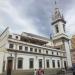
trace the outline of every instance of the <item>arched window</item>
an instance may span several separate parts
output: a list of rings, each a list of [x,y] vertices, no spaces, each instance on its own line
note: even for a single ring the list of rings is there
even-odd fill
[[[59,30],[58,25],[55,25],[56,33],[59,33]]]

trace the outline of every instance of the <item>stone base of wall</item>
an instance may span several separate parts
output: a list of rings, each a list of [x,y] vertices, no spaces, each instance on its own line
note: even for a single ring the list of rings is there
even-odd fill
[[[12,75],[34,75],[34,71],[32,70],[15,70],[17,71],[12,71]]]
[[[12,75],[34,75],[34,70],[15,70],[17,71],[12,71]],[[43,75],[56,75],[57,73],[60,69],[45,69],[44,72],[45,74]]]
[[[45,74],[43,75],[56,75],[57,73],[60,69],[45,69],[44,72]]]
[[[0,75],[4,75],[5,74],[0,74]]]
[[[12,71],[12,74],[10,75],[34,75],[34,70],[15,70],[17,71]],[[60,69],[45,69],[44,71],[44,75],[56,75],[57,73]],[[2,74],[0,74],[1,75],[5,75],[6,73],[6,72]]]

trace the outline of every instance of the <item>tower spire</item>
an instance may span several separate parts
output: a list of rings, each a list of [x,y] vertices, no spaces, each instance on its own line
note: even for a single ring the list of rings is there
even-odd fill
[[[56,1],[54,3],[55,8],[54,6],[54,12],[52,18],[53,21],[55,21],[59,19],[65,20],[64,19],[64,18],[61,12],[60,11]]]

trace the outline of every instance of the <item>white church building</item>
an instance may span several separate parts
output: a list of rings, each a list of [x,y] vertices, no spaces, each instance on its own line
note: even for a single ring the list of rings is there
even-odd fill
[[[9,32],[9,28],[6,28],[0,36],[0,74],[4,73],[2,72],[7,72],[7,75],[9,75],[12,70],[22,70],[39,69],[39,68],[46,69],[51,69],[64,68],[68,67],[66,68],[72,67],[71,59],[70,50],[70,46],[69,42],[70,40],[68,36],[66,35],[65,28],[66,20],[65,22],[64,18],[61,13],[59,9],[60,8],[55,8],[52,18],[52,25],[53,31],[53,35],[52,39],[48,39],[48,38],[36,35],[30,33],[22,32],[22,34],[18,35],[20,34],[14,34]]]

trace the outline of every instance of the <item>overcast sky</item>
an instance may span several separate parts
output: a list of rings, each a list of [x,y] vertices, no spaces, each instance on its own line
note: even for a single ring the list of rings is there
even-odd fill
[[[32,33],[43,36],[49,36],[52,31],[51,21],[52,13],[54,9],[55,5],[54,4],[55,0],[4,0],[0,0],[0,26],[1,24],[0,29],[1,32],[5,27],[9,26],[10,27],[10,31],[14,33],[18,33],[20,34],[21,32],[25,32]],[[66,29],[67,33],[73,35],[71,34],[75,34],[75,0],[56,0],[57,1],[57,5],[61,10],[64,15],[66,22],[67,20]]]

